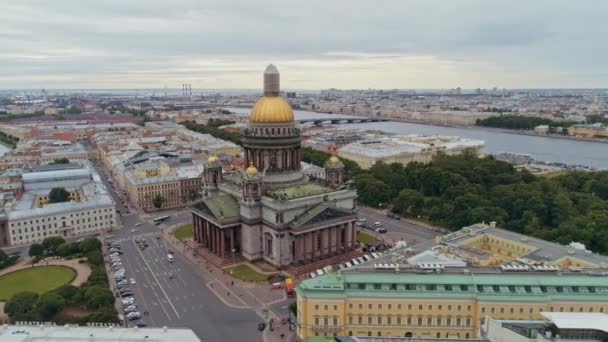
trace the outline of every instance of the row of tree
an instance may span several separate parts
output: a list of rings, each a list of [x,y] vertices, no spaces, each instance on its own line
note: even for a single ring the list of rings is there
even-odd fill
[[[480,126],[511,129],[520,130],[531,130],[540,125],[547,125],[551,127],[559,127],[566,128],[576,123],[575,122],[567,121],[560,122],[549,119],[537,117],[533,117],[514,115],[502,115],[483,119],[484,120],[479,119],[476,121],[476,125]]]
[[[39,244],[33,244],[30,248],[29,254],[37,259],[44,256],[84,257],[91,268],[91,273],[86,282],[80,286],[66,285],[39,295],[35,292],[25,291],[16,293],[7,301],[4,310],[13,321],[50,321],[60,324],[70,323],[75,324],[84,324],[92,322],[118,323],[117,314],[113,305],[115,298],[109,287],[107,275],[104,267],[100,241],[93,238],[83,240],[79,242],[67,242],[60,237],[49,237]],[[88,311],[86,315],[79,317],[59,314],[65,307],[75,307]]]
[[[240,145],[240,133],[234,132],[230,132],[219,129],[219,126],[235,123],[232,121],[217,119],[210,119],[207,125],[197,123],[193,121],[187,121],[180,123],[187,128],[193,131],[205,134],[209,134],[217,138],[233,142]]]

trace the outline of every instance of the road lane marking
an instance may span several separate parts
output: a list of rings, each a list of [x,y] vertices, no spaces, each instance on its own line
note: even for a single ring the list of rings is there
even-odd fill
[[[173,304],[170,300],[166,292],[160,283],[158,279],[154,273],[150,272],[152,274],[156,281],[159,287],[169,302],[170,305],[178,318],[182,318],[181,317]],[[148,268],[152,271],[152,270],[147,261],[144,257],[142,252],[138,249],[140,248],[137,249],[141,257]]]

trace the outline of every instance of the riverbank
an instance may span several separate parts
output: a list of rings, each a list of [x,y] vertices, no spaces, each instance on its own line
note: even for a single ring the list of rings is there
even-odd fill
[[[608,144],[608,139],[594,138],[554,134],[544,134],[531,131],[500,128],[472,125],[466,125],[444,124],[420,120],[379,116],[365,115],[355,114],[339,113],[339,115],[344,115],[357,117],[374,118],[379,118],[386,119],[390,121],[408,123],[442,127],[460,128],[473,129],[482,131],[502,133],[510,134],[531,136],[558,139],[603,143]],[[330,115],[335,113],[319,112],[313,112],[325,115]]]

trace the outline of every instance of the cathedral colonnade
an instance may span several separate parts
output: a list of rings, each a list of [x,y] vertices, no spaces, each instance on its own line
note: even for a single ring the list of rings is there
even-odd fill
[[[241,230],[240,225],[230,226],[232,227],[222,228],[203,218],[197,215],[193,214],[193,226],[194,240],[198,243],[205,247],[212,253],[222,258],[234,257],[235,253],[240,252],[241,242]]]
[[[293,235],[292,246],[292,258],[294,263],[302,263],[311,262],[317,259],[328,257],[336,254],[340,254],[354,249],[356,240],[356,225],[351,221],[312,231]]]

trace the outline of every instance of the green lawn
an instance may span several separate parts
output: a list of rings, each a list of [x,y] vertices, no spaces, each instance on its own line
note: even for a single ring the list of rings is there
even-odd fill
[[[70,267],[53,265],[54,266],[42,266],[24,269],[0,276],[0,300],[6,300],[11,297],[14,293],[24,291],[32,291],[40,294],[59,287],[72,281],[76,275],[76,271]]]
[[[235,266],[226,268],[225,267],[224,272],[236,278],[244,281],[253,282],[263,282],[267,280],[267,276],[263,274],[259,273],[247,265],[245,264]]]
[[[371,244],[375,244],[375,243],[377,240],[374,236],[360,231],[360,232],[357,233],[357,237],[356,238],[359,242],[370,245]]]
[[[191,224],[188,224],[181,226],[174,231],[174,234],[177,239],[182,240],[191,239],[193,236],[193,225]]]

